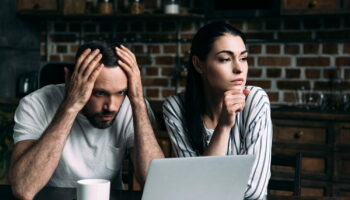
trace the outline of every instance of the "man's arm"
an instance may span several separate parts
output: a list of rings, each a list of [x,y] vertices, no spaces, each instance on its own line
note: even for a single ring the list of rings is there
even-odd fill
[[[128,78],[128,96],[130,100],[133,112],[134,130],[134,147],[131,151],[131,157],[134,164],[135,172],[136,176],[141,184],[142,186],[146,179],[148,171],[149,166],[152,159],[157,158],[163,158],[164,155],[157,141],[155,136],[148,116],[147,109],[143,95],[140,71],[137,64],[136,59],[134,55],[130,50],[125,47],[121,45],[121,47],[117,47],[116,50],[117,55],[122,59],[118,61],[118,65],[123,69],[126,74]]]
[[[58,109],[54,117],[38,141],[29,140],[19,142],[15,145],[11,160],[11,165],[9,175],[9,180],[12,186],[13,193],[20,199],[32,199],[39,190],[46,185],[56,168],[60,159],[65,143],[78,112],[82,109],[90,97],[93,85],[103,65],[99,64],[101,57],[98,50],[92,52],[88,48],[78,60],[75,69],[73,73],[68,75],[68,70],[65,68],[66,76],[66,95],[64,100]]]

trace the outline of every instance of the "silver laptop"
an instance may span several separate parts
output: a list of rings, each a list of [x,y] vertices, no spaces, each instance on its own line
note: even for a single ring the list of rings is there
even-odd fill
[[[214,200],[218,199],[223,200],[243,200],[248,181],[255,158],[255,155],[237,155],[235,156],[219,156],[201,157],[179,158],[154,159],[151,163],[144,189],[142,197],[142,200]]]

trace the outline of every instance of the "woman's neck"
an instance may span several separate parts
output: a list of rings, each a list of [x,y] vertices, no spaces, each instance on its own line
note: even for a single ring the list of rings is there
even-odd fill
[[[203,117],[202,118],[206,128],[211,129],[215,129],[215,128],[217,124],[221,113],[223,97],[223,93],[215,92],[215,90],[207,86],[204,86],[205,107],[205,108]]]

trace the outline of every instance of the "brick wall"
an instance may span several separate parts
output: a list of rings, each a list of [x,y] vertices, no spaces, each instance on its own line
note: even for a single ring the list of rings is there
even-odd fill
[[[346,16],[338,16],[298,17],[293,17],[226,20],[247,34],[249,55],[249,67],[248,84],[260,86],[268,92],[271,101],[273,105],[294,104],[299,93],[303,93],[307,95],[316,96],[321,92],[329,96],[332,91],[340,95],[350,93],[350,84],[349,80],[350,74],[350,18]],[[111,40],[123,42],[134,51],[142,70],[144,88],[146,97],[153,100],[161,100],[177,92],[183,91],[185,83],[184,79],[181,75],[189,54],[190,40],[201,25],[207,22],[206,20],[150,19],[141,20],[137,19],[111,20],[80,20],[76,19],[68,20],[52,20],[42,26],[41,56],[43,61],[64,61],[73,62],[75,53],[79,45],[87,40],[107,38]]]

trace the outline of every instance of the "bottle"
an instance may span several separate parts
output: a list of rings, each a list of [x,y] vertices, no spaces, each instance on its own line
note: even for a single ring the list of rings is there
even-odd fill
[[[178,14],[179,12],[179,8],[180,8],[178,0],[165,0],[164,3],[164,13],[167,14]]]
[[[109,1],[111,0],[100,0],[99,5],[99,13],[104,14],[112,14],[113,12],[113,6],[111,2]]]
[[[133,14],[142,14],[144,11],[143,1],[142,3],[141,0],[132,0],[130,4],[130,13]]]

